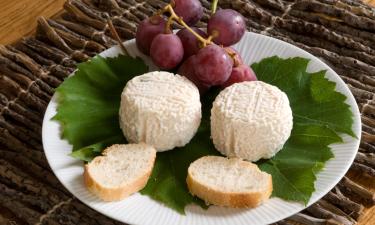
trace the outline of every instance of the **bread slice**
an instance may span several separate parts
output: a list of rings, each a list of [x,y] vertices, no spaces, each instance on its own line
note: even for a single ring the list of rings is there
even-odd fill
[[[100,198],[105,201],[116,201],[121,200],[142,189],[146,184],[151,174],[156,156],[156,149],[150,145],[142,144],[126,144],[122,145],[113,145],[107,148],[102,152],[103,156],[99,156],[95,158],[89,163],[85,165],[84,172],[84,180],[86,185],[89,190]]]
[[[193,194],[206,201],[206,203],[221,206],[240,208],[251,208],[257,206],[269,198],[272,192],[272,176],[259,170],[259,168],[255,164],[236,158],[229,159],[224,157],[216,156],[205,156],[191,163],[188,169],[187,184],[190,192]]]

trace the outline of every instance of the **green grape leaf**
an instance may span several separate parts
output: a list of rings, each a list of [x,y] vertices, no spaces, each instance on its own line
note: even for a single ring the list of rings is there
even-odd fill
[[[338,133],[344,133],[355,136],[352,130],[353,120],[349,105],[345,104],[346,96],[340,93],[335,91],[335,83],[325,78],[325,71],[321,71],[314,73],[307,73],[308,59],[298,57],[294,58],[284,59],[275,56],[263,60],[259,63],[255,63],[251,66],[257,75],[258,79],[278,87],[288,95],[293,114],[293,127],[291,135],[281,151],[276,156],[269,160],[263,160],[257,163],[261,169],[271,174],[273,178],[273,183],[274,187],[273,196],[287,200],[300,201],[307,204],[314,190],[315,174],[323,168],[326,161],[334,157],[328,145],[337,142],[343,142]]]
[[[291,136],[280,152],[273,159],[257,161],[261,169],[271,174],[273,178],[273,196],[288,200],[307,203],[313,191],[317,173],[323,168],[326,161],[333,157],[329,144],[343,141],[339,133],[346,133],[355,136],[351,129],[353,121],[351,111],[345,101],[345,96],[335,91],[335,84],[324,77],[325,72],[307,73],[306,69],[309,61],[303,58],[282,59],[277,57],[270,57],[252,65],[258,79],[277,86],[288,95],[294,116],[294,124]],[[140,60],[125,56],[121,56],[114,58],[107,58],[95,57],[90,61],[79,65],[75,75],[69,78],[57,89],[58,101],[57,115],[53,118],[59,121],[63,127],[62,137],[68,140],[74,147],[71,156],[85,161],[89,161],[100,153],[106,146],[117,143],[126,143],[119,126],[118,113],[121,92],[127,81],[133,77],[147,72],[147,66]],[[186,205],[194,203],[206,208],[204,202],[191,195],[188,191],[186,184],[187,169],[191,162],[205,155],[220,155],[215,149],[210,138],[210,112],[212,103],[221,89],[212,89],[201,98],[202,104],[202,121],[197,133],[186,146],[169,151],[158,153],[153,172],[146,186],[141,193],[150,197],[183,214]]]
[[[85,147],[79,149],[74,151],[69,155],[71,156],[84,161],[89,162],[94,158],[97,156],[101,155],[102,150],[111,145],[115,143],[120,144],[126,144],[127,142],[123,135],[119,133],[119,135],[112,137],[110,137],[104,140]]]
[[[324,77],[326,71],[321,71],[314,73],[307,73],[308,59],[298,57],[294,58],[282,59],[276,56],[264,59],[260,63],[255,63],[251,66],[257,75],[258,79],[265,82],[276,86],[286,93],[289,99],[293,113],[293,121],[295,124],[318,125],[325,126],[336,132],[349,134],[354,137],[355,136],[352,130],[353,118],[349,105],[345,103],[346,96],[340,93],[335,91],[335,83],[329,80]]]
[[[58,120],[62,126],[62,138],[67,139],[73,146],[73,151],[81,149],[81,156],[78,152],[72,156],[84,159],[90,155],[88,149],[93,149],[92,146],[85,150],[83,148],[114,137],[122,135],[119,125],[118,118],[118,113],[120,104],[121,94],[126,82],[136,75],[142,74],[147,72],[148,68],[141,59],[121,55],[114,58],[103,58],[100,56],[93,57],[90,61],[79,64],[76,73],[63,82],[57,89],[57,98],[58,102],[57,113],[53,119]]]
[[[183,214],[185,206],[191,203],[196,203],[204,207],[206,206],[203,201],[191,195],[188,190],[186,184],[187,170],[191,162],[205,155],[217,155],[218,153],[210,143],[208,130],[200,130],[193,139],[187,146],[170,151],[158,153],[157,158],[152,175],[146,187],[140,193],[148,195],[152,198],[161,202]]]

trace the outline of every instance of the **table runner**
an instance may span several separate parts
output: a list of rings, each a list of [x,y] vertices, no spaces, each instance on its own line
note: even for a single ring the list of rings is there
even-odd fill
[[[21,224],[121,224],[94,211],[77,200],[60,184],[50,169],[43,153],[41,134],[41,128],[44,111],[56,87],[74,70],[77,63],[85,61],[96,54],[116,44],[109,31],[106,21],[108,14],[122,39],[126,40],[134,37],[137,24],[165,5],[168,0],[68,0],[64,6],[65,12],[59,17],[52,19],[39,18],[35,36],[24,38],[12,46],[0,46],[0,209],[5,212],[0,221],[15,222]],[[246,19],[248,30],[281,39],[302,48],[320,58],[335,70],[347,84],[355,97],[360,109],[363,126],[362,139],[359,152],[350,170],[359,172],[375,183],[375,41],[375,10],[359,1],[348,0],[219,0],[221,8],[232,8],[243,14]],[[372,206],[375,202],[374,193],[345,176],[338,185],[321,200],[304,211],[277,223],[290,225],[294,221],[305,224],[355,224],[363,212],[365,206]],[[206,0],[201,0],[206,12],[198,26],[204,26],[208,18],[210,2]]]

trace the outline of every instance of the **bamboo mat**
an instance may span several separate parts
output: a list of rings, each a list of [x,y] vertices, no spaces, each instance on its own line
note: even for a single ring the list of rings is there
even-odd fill
[[[39,19],[35,37],[28,37],[11,46],[0,46],[0,209],[4,210],[18,224],[120,224],[92,210],[81,203],[65,190],[52,173],[47,163],[42,149],[41,128],[44,111],[56,87],[74,70],[76,64],[87,60],[92,56],[115,44],[106,25],[105,13],[109,14],[120,35],[124,40],[133,38],[138,23],[164,5],[166,1],[158,0],[70,0],[64,5],[65,11],[59,18],[49,20]],[[375,171],[375,10],[359,1],[347,0],[220,0],[220,7],[236,9],[245,16],[249,30],[278,38],[302,48],[319,57],[334,69],[348,85],[358,103],[362,116],[363,127],[362,140],[358,154],[351,168],[351,173],[361,174],[367,185],[361,186],[348,175],[326,196],[317,203],[300,213],[278,224],[292,224],[296,221],[306,224],[354,224],[363,213],[365,208],[374,205]],[[201,0],[206,9],[204,19],[199,25],[204,26],[208,16],[209,1]]]

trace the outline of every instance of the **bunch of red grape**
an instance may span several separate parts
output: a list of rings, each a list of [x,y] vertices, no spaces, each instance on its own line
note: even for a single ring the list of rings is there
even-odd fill
[[[172,0],[170,4],[168,5],[156,15],[146,19],[139,24],[136,35],[136,44],[140,51],[147,55],[150,55],[155,65],[164,70],[170,70],[178,68],[178,73],[186,77],[194,83],[199,89],[203,93],[213,86],[219,86],[226,87],[234,83],[245,81],[252,81],[257,79],[255,74],[249,66],[244,65],[241,57],[238,52],[229,46],[233,45],[240,41],[245,32],[246,27],[244,19],[241,14],[231,9],[223,9],[219,10],[212,15],[208,21],[207,32],[193,26],[203,17],[203,8],[199,0]],[[175,34],[172,32],[171,27],[172,22],[176,22],[185,27]],[[162,15],[167,12],[170,17],[167,18]]]

